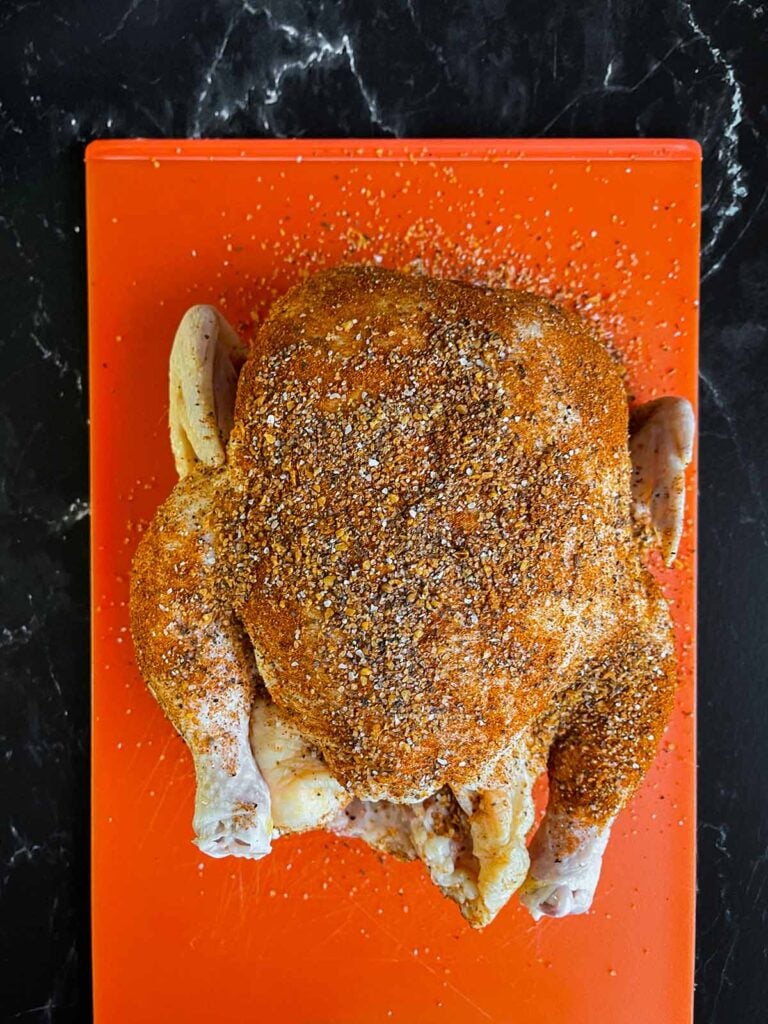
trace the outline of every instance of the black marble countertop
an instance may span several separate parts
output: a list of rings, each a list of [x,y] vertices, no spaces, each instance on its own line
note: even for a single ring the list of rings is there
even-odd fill
[[[697,1022],[764,1021],[768,999],[768,629],[764,611],[768,597],[768,400],[768,111],[768,5],[750,0],[659,0],[652,2],[460,0],[266,0],[2,0],[0,18],[0,615],[0,1019],[83,1022],[89,1020],[88,777],[89,712],[88,473],[83,148],[93,138],[136,136],[677,136],[698,138],[704,153],[704,227],[702,248],[699,821]]]

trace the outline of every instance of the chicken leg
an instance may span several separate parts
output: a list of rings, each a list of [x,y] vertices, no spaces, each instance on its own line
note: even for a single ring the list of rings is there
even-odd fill
[[[647,603],[635,629],[625,629],[624,638],[599,665],[589,666],[593,682],[586,684],[575,708],[567,715],[549,752],[550,799],[547,810],[530,846],[531,866],[520,898],[537,921],[542,915],[558,917],[585,912],[590,907],[600,873],[602,858],[614,819],[635,792],[651,764],[673,705],[675,681],[674,655],[669,639],[666,608],[653,581],[646,575]]]
[[[269,853],[272,831],[269,791],[250,751],[249,722],[256,682],[253,655],[238,623],[218,598],[214,574],[216,561],[211,520],[219,479],[218,474],[195,474],[180,482],[159,511],[140,544],[134,560],[131,594],[131,618],[140,670],[157,700],[186,742],[193,756],[197,783],[194,823],[197,846],[214,858],[229,855],[257,858]]]
[[[137,549],[132,573],[131,616],[140,669],[156,698],[187,743],[194,760],[197,785],[194,822],[197,846],[211,856],[261,857],[270,851],[272,828],[269,791],[250,750],[249,725],[257,678],[252,651],[238,622],[217,591],[213,515],[223,475],[205,470],[225,463],[225,445],[232,423],[236,380],[246,350],[223,316],[210,306],[197,306],[187,311],[177,331],[171,355],[169,420],[172,450],[181,480],[159,511]]]

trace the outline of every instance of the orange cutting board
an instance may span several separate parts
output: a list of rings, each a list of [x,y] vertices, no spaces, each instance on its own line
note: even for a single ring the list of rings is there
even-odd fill
[[[93,950],[96,1024],[148,1024],[249,1021],[289,1024],[449,1024],[594,1024],[676,1024],[690,1020],[692,997],[695,825],[694,787],[695,465],[689,470],[686,524],[680,558],[672,571],[658,569],[676,620],[681,676],[676,710],[651,775],[615,827],[594,907],[585,917],[534,924],[515,900],[484,933],[473,932],[416,865],[382,858],[361,844],[316,834],[279,840],[264,861],[208,860],[192,845],[193,774],[190,757],[138,676],[128,626],[128,569],[139,535],[175,481],[167,433],[167,363],[175,327],[189,304],[214,302],[246,337],[276,296],[307,272],[350,259],[529,288],[556,296],[596,320],[625,359],[628,392],[638,401],[673,392],[696,402],[700,152],[695,142],[618,140],[330,141],[136,141],[95,142],[87,150],[93,578]]]

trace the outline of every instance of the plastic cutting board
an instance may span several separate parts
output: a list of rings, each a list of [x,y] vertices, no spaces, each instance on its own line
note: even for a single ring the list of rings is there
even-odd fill
[[[92,461],[93,643],[93,946],[97,1024],[149,1024],[246,1021],[292,1024],[439,1024],[594,1024],[677,1024],[691,1019],[694,891],[694,764],[695,464],[689,473],[686,530],[677,566],[660,572],[676,621],[682,678],[675,713],[651,775],[615,827],[593,911],[584,917],[534,924],[515,900],[485,932],[473,932],[415,864],[400,864],[351,841],[315,834],[279,840],[271,857],[259,862],[206,860],[191,843],[192,759],[138,676],[127,624],[129,563],[141,531],[175,481],[167,434],[167,364],[173,332],[186,307],[197,302],[217,303],[237,329],[248,332],[277,295],[306,272],[347,259],[542,290],[594,317],[625,358],[628,391],[638,401],[673,392],[696,401],[700,153],[695,142],[650,140],[212,141],[132,141],[94,142],[87,153]]]

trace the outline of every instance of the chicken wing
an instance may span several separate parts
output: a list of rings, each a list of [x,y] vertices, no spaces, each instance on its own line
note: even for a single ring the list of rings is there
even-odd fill
[[[633,513],[637,521],[649,528],[659,544],[665,562],[668,566],[674,561],[682,534],[685,491],[685,470],[692,458],[695,423],[692,407],[687,400],[671,396],[654,400],[639,407],[633,412],[630,423],[630,451],[632,463],[632,489]]]
[[[220,312],[211,306],[199,305],[189,309],[182,319],[176,333],[170,357],[169,422],[171,445],[178,474],[183,477],[200,465],[211,467],[224,465],[225,447],[232,428],[235,393],[238,374],[248,350]]]

